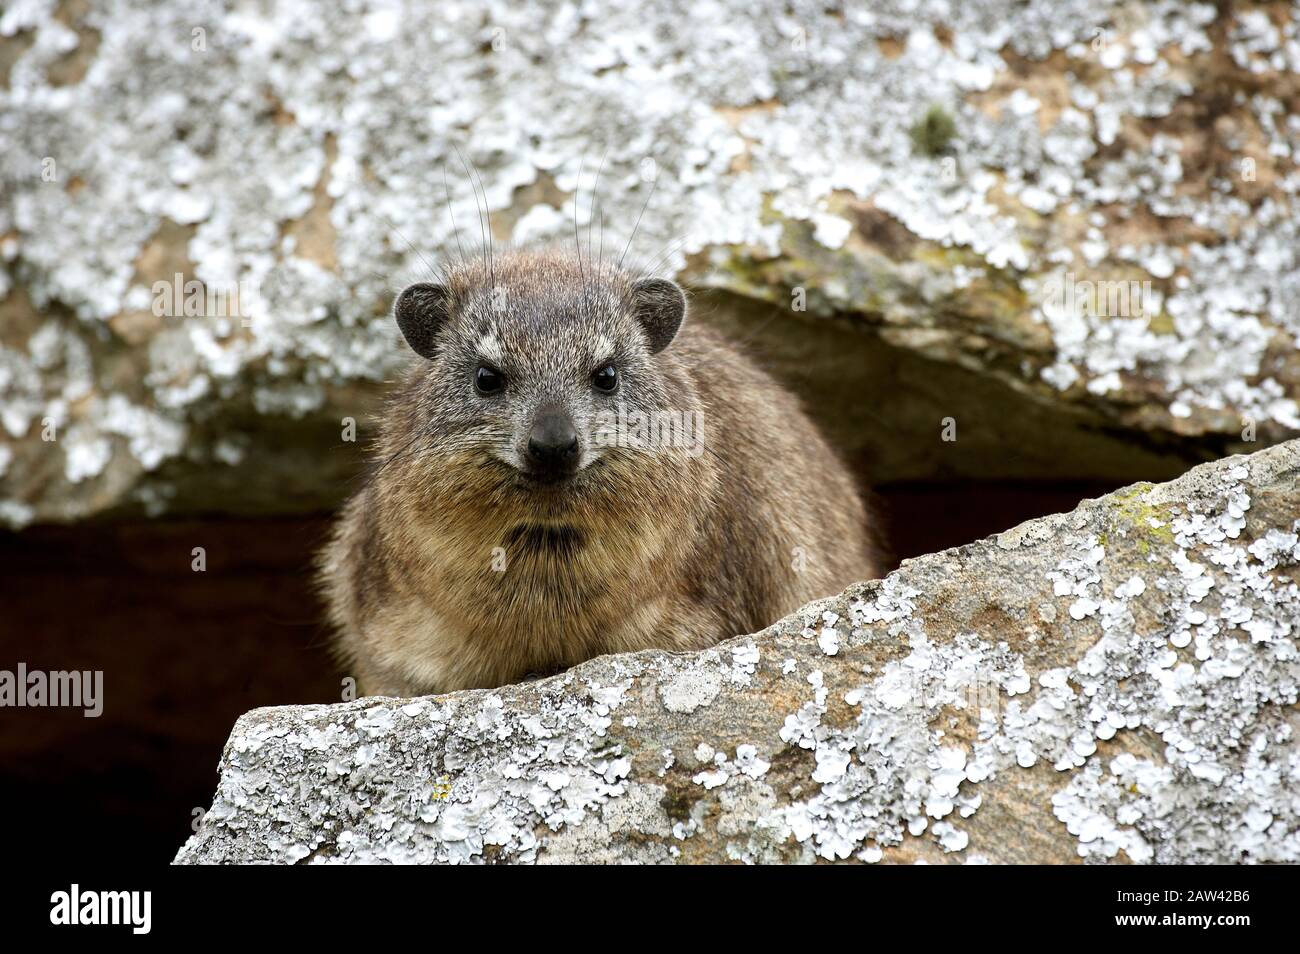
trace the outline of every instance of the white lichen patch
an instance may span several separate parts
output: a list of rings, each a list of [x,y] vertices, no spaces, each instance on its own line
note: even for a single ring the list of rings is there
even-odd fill
[[[1102,608],[1102,635],[1071,673],[1078,695],[1064,686],[1058,703],[1077,730],[1071,741],[1079,758],[1093,756],[1088,735],[1107,741],[1120,729],[1147,730],[1164,742],[1161,760],[1092,757],[1054,801],[1057,814],[1080,839],[1080,855],[1110,857],[1123,848],[1134,861],[1201,862],[1223,857],[1287,863],[1300,859],[1300,803],[1295,798],[1300,769],[1292,728],[1280,713],[1300,698],[1300,650],[1296,645],[1300,618],[1300,590],[1286,569],[1300,566],[1300,520],[1286,528],[1271,528],[1252,543],[1241,539],[1250,500],[1247,464],[1235,463],[1221,469],[1214,494],[1186,506],[1173,521],[1174,543],[1155,579],[1163,607],[1160,627],[1139,634],[1123,604],[1146,588],[1137,577],[1117,589],[1117,600]],[[1196,824],[1190,826],[1182,812],[1195,805]]]
[[[1239,431],[1239,419],[1300,429],[1294,384],[1273,359],[1300,337],[1300,218],[1295,214],[1300,128],[1270,79],[1296,69],[1295,8],[1229,10],[1181,0],[1010,0],[886,2],[847,15],[811,1],[720,0],[706,29],[682,29],[680,5],[657,0],[586,7],[451,1],[402,9],[348,5],[323,18],[300,0],[253,13],[231,0],[160,6],[141,0],[93,3],[83,21],[100,39],[80,81],[61,85],[50,72],[80,41],[50,3],[8,5],[2,35],[30,37],[0,90],[0,296],[21,286],[36,309],[70,311],[64,334],[89,342],[121,334],[148,364],[126,384],[99,372],[88,379],[161,420],[133,441],[54,443],[42,450],[72,457],[56,470],[76,485],[116,471],[103,454],[165,459],[207,432],[193,426],[252,396],[258,413],[274,416],[322,415],[353,385],[387,379],[406,358],[384,309],[396,289],[476,240],[479,204],[512,217],[516,240],[561,239],[598,221],[606,247],[620,249],[640,221],[631,257],[678,273],[694,253],[711,252],[719,264],[776,254],[804,232],[828,259],[852,268],[857,227],[842,205],[856,202],[960,261],[906,260],[888,278],[904,295],[867,304],[834,268],[809,301],[880,312],[889,324],[926,332],[930,308],[994,275],[1012,281],[1049,346],[1024,355],[1023,375],[1077,398],[1120,406],[1135,395],[1152,404],[1154,426],[1182,433]],[[75,368],[41,367],[35,335],[27,347],[0,351],[3,426],[14,440],[70,410],[64,387],[87,380]],[[167,318],[148,327],[156,276],[137,272],[160,242],[188,263],[184,279],[246,287],[238,313]],[[1153,288],[1116,315],[1047,294],[1050,286],[1114,276]],[[1224,129],[1188,126],[1179,109],[1208,85],[1236,94]],[[919,150],[913,131],[933,107],[952,120],[951,139]],[[111,395],[79,413],[87,433],[101,434]],[[566,196],[515,208],[522,190],[553,185]],[[1203,174],[1193,166],[1211,147],[1231,166]],[[459,161],[462,152],[482,176],[482,200]],[[144,345],[121,328],[145,315]],[[737,268],[718,278],[754,295]],[[1223,38],[1228,56],[1211,60],[1212,38]],[[436,64],[436,82],[407,82]],[[603,165],[598,202],[588,198]]]
[[[783,810],[793,837],[811,843],[824,858],[872,860],[879,849],[928,832],[945,852],[962,851],[970,841],[952,813],[967,817],[979,807],[978,782],[1046,761],[1070,779],[1052,799],[1053,811],[1077,839],[1080,856],[1171,863],[1221,860],[1300,861],[1300,763],[1291,725],[1282,714],[1300,698],[1300,587],[1282,569],[1300,566],[1300,519],[1285,528],[1270,528],[1249,545],[1240,539],[1251,503],[1246,462],[1221,464],[1214,484],[1200,498],[1174,510],[1172,547],[1148,572],[1159,597],[1158,626],[1137,627],[1133,601],[1150,592],[1143,575],[1127,574],[1106,593],[1107,556],[1094,531],[1066,536],[1064,557],[1044,574],[1055,596],[1069,601],[1069,619],[1096,627],[1093,644],[1076,663],[1042,670],[1032,685],[1020,656],[967,635],[937,646],[925,636],[926,621],[911,614],[895,620],[890,633],[908,637],[911,653],[843,696],[859,713],[849,729],[823,725],[828,693],[821,671],[812,674],[813,698],[785,720],[781,740],[813,751],[818,794]],[[1122,732],[1159,738],[1165,746],[1159,762],[1126,754],[1106,757],[1097,748]],[[974,744],[954,746],[945,740],[943,712],[962,710],[978,727]],[[853,627],[884,616],[878,607],[893,596],[882,586],[874,607],[859,600],[849,608]],[[819,621],[822,629],[838,623],[831,613]]]
[[[813,751],[815,766],[810,779],[819,787],[816,795],[785,808],[783,816],[795,839],[812,843],[821,857],[838,861],[858,854],[862,861],[880,847],[900,844],[906,834],[921,836],[934,819],[948,819],[959,809],[979,805],[960,788],[964,780],[981,781],[991,773],[981,756],[945,742],[943,732],[931,727],[942,709],[952,709],[984,730],[986,713],[978,696],[990,686],[1003,689],[1023,676],[1023,665],[1016,654],[965,636],[949,647],[931,644],[917,623],[909,627],[910,654],[900,662],[889,662],[875,679],[846,692],[844,700],[859,711],[852,726],[844,730],[823,724],[828,694],[821,672],[812,674],[813,699],[787,718],[780,734],[783,741]],[[949,823],[930,830],[946,851],[964,847],[965,835]],[[854,625],[861,625],[864,614],[859,609],[850,612]]]
[[[696,774],[691,780],[709,790],[726,784],[732,777],[741,776],[756,780],[762,777],[771,767],[770,763],[759,755],[756,745],[743,744],[736,747],[734,761],[729,759],[724,751],[711,754],[712,766],[707,770]],[[700,761],[708,761],[707,757]]]
[[[689,714],[711,703],[722,689],[725,676],[719,667],[717,654],[710,654],[700,659],[699,664],[679,672],[658,687],[659,696],[665,708],[671,713]]]
[[[610,686],[573,684],[535,697],[536,707],[525,710],[493,693],[468,693],[452,703],[433,700],[403,705],[393,701],[367,700],[336,707],[306,707],[300,720],[280,720],[254,713],[242,720],[229,746],[227,768],[207,819],[209,838],[236,838],[222,861],[469,862],[492,858],[531,862],[537,856],[539,828],[556,831],[597,817],[605,830],[622,827],[605,808],[629,791],[630,759],[606,735],[629,682]],[[251,816],[243,809],[292,781],[310,763],[326,770],[293,801]],[[448,797],[437,797],[442,776],[450,781]],[[642,815],[639,802],[627,811]]]

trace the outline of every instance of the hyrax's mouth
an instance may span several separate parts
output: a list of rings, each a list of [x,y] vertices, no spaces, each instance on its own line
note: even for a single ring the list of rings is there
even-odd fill
[[[590,475],[599,470],[605,462],[605,455],[599,454],[588,457],[568,470],[541,469],[527,466],[514,466],[518,485],[526,491],[533,491],[545,494],[559,500],[565,491],[571,488],[576,490],[587,486],[590,481]]]
[[[521,470],[520,474],[525,486],[535,487],[558,488],[572,481],[578,471],[545,471]]]
[[[574,555],[584,544],[584,534],[575,527],[564,525],[545,525],[526,523],[512,528],[506,535],[504,543],[508,553],[525,554],[530,553],[539,554]]]

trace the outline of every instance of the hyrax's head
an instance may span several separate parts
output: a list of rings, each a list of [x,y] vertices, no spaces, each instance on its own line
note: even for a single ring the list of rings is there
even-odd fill
[[[669,280],[638,277],[572,253],[516,251],[492,260],[450,266],[441,282],[413,284],[401,293],[393,306],[397,323],[409,346],[423,359],[417,426],[428,420],[435,443],[475,458],[526,490],[553,495],[580,483],[625,448],[611,438],[611,421],[670,410],[688,397],[677,393],[664,373],[664,355],[685,318],[686,302],[682,289]]]

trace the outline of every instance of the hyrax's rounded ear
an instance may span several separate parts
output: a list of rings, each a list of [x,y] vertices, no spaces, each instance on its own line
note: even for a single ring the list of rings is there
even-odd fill
[[[653,278],[639,281],[632,288],[632,307],[633,313],[644,329],[651,353],[658,353],[668,346],[676,335],[685,316],[686,308],[685,294],[677,284],[669,280]]]
[[[446,286],[429,283],[416,283],[401,292],[394,304],[394,313],[398,326],[409,346],[418,354],[427,359],[432,359],[436,353],[435,340],[438,331],[450,315],[450,293]]]

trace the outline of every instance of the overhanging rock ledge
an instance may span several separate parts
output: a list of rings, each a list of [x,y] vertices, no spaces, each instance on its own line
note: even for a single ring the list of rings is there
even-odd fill
[[[258,709],[240,718],[225,749],[216,799],[176,862],[755,862],[835,860],[914,862],[1300,862],[1300,749],[1297,745],[1300,611],[1300,441],[1214,462],[1161,486],[1137,485],[970,545],[905,562],[893,575],[808,606],[764,631],[697,654],[646,653],[601,658],[542,682],[412,700],[371,698],[343,704]]]
[[[717,0],[705,29],[684,29],[682,3],[666,1],[333,4],[325,17],[303,1],[178,3],[33,1],[0,5],[0,527],[147,515],[305,513],[337,506],[377,425],[379,395],[407,358],[388,310],[396,290],[477,243],[480,207],[498,243],[572,242],[599,229],[596,247],[679,279],[698,294],[696,316],[749,343],[802,398],[871,485],[931,479],[1132,481],[1300,435],[1300,10],[1295,4],[1169,0],[885,0],[867,5],[801,0]],[[961,442],[899,441],[960,410]]]

